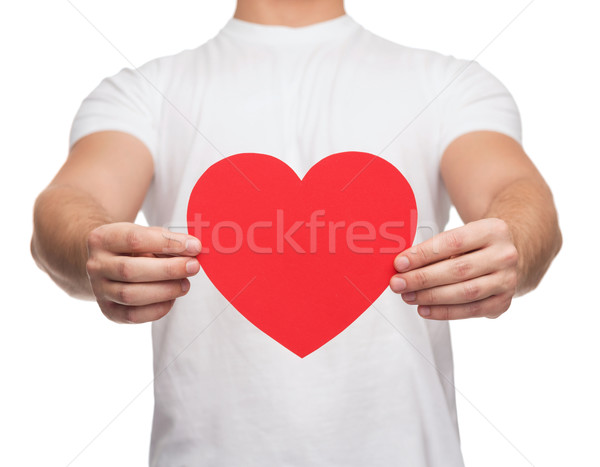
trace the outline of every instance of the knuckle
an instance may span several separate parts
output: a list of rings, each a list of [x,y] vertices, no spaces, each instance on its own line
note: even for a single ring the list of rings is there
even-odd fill
[[[142,244],[142,240],[140,235],[137,229],[130,228],[125,235],[125,241],[127,248],[131,251],[137,251],[141,248]]]
[[[112,319],[110,315],[112,314],[114,303],[110,301],[106,301],[98,297],[96,297],[96,302],[103,314],[104,314],[108,317],[106,318]]]
[[[436,294],[434,287],[423,292],[425,295],[425,302],[431,304],[435,304],[437,300],[437,292]],[[417,302],[421,298],[417,296]]]
[[[170,278],[174,278],[179,276],[179,265],[174,261],[166,261],[165,266],[165,273],[166,277]]]
[[[471,282],[465,282],[463,285],[464,290],[463,291],[464,296],[467,300],[472,301],[473,301],[477,300],[480,296],[480,288],[478,285]]]
[[[421,270],[415,270],[413,275],[414,281],[416,284],[418,289],[426,289],[429,282],[429,279],[428,274]]]
[[[505,294],[496,297],[493,304],[494,306],[484,316],[490,319],[496,319],[508,310],[511,304],[512,300],[512,296],[509,294]]]
[[[157,316],[156,318],[157,320],[163,317],[170,311],[174,304],[175,300],[169,300],[156,305],[157,306]]]
[[[494,309],[489,312],[485,315],[486,318],[491,319],[496,319],[500,317],[507,309],[502,306],[499,307]]]
[[[133,277],[134,272],[133,272],[131,264],[124,259],[120,259],[117,264],[117,275],[121,280],[126,281],[130,281]]]
[[[500,219],[495,219],[495,227],[496,231],[500,233],[505,235],[510,233],[510,231],[508,225],[504,220]]]
[[[485,237],[489,240],[495,238],[501,235],[504,223],[505,222],[498,218],[488,218],[481,220],[483,229],[484,227]]]
[[[176,250],[181,249],[183,243],[179,241],[169,234],[163,233],[163,235],[166,239],[166,248],[170,250]]]
[[[165,251],[174,252],[182,252],[185,248],[185,242],[181,240],[178,234],[174,233],[167,229],[162,229],[161,234],[163,239],[163,243]]]
[[[510,307],[512,302],[512,296],[509,295],[505,298],[504,298],[502,306],[502,312],[506,312]]]
[[[470,303],[467,307],[468,314],[472,316],[477,317],[482,316],[484,309],[483,305],[481,301],[477,301]]]
[[[414,251],[421,260],[427,262],[429,258],[429,256],[425,248],[421,245],[417,245]]]
[[[464,278],[469,275],[473,268],[472,264],[468,261],[463,259],[458,259],[453,262],[453,274],[458,278]]]
[[[500,232],[507,228],[507,226],[506,222],[501,219],[496,217],[488,218],[488,222],[492,231],[496,232]]]
[[[87,237],[87,243],[88,249],[93,249],[103,247],[104,237],[100,228],[96,228],[90,232]]]
[[[451,307],[447,305],[442,305],[444,306],[439,306],[435,307],[436,317],[443,320],[448,320],[450,319],[451,311]]]
[[[122,321],[129,324],[133,324],[137,323],[137,313],[135,313],[135,309],[131,307],[125,307],[122,311],[121,313]]]
[[[122,306],[112,301],[104,300],[98,300],[98,304],[101,310],[105,317],[112,321],[116,323],[120,323],[124,322],[122,314],[122,309],[121,311]]]
[[[90,276],[94,276],[99,272],[100,268],[101,267],[99,262],[95,259],[90,257],[86,262],[86,271],[89,277]]]
[[[518,251],[514,245],[510,244],[504,249],[503,254],[503,259],[506,264],[511,265],[516,265],[518,261],[519,257]]]
[[[498,218],[490,219],[490,226],[491,230],[490,234],[494,237],[511,238],[511,233],[508,224],[503,220]]]
[[[452,230],[445,233],[444,238],[445,243],[448,248],[453,251],[458,250],[463,246],[464,240],[461,234],[454,230]]]
[[[119,286],[116,292],[117,300],[120,304],[129,305],[133,303],[133,299],[134,299],[133,295],[131,291],[131,288],[126,285],[123,285]]]

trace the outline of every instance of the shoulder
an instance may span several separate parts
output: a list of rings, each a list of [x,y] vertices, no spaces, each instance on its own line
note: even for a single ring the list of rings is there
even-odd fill
[[[360,42],[361,41],[368,45],[364,48],[368,53],[365,58],[367,62],[380,64],[391,71],[399,71],[405,76],[410,75],[420,80],[422,84],[427,83],[435,87],[438,85],[446,83],[467,70],[473,73],[481,73],[485,75],[486,71],[478,63],[472,60],[464,59],[451,55],[428,49],[400,44],[380,36],[362,27]]]
[[[182,50],[176,53],[159,56],[147,61],[135,69],[141,72],[145,72],[153,75],[156,77],[175,74],[186,71],[197,62],[198,62],[205,53],[206,48],[210,41],[197,47]]]

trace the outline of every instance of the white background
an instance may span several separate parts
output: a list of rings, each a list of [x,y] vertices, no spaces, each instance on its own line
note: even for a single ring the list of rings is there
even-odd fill
[[[147,461],[152,406],[150,325],[120,326],[106,320],[94,304],[70,299],[36,268],[29,254],[32,202],[65,159],[71,121],[82,99],[105,77],[126,66],[198,46],[216,34],[233,12],[234,0],[103,0],[39,0],[1,3],[0,12],[0,117],[3,263],[0,269],[2,293],[0,336],[0,464],[10,466],[143,466]],[[515,97],[522,112],[525,148],[554,190],[564,236],[564,247],[541,286],[534,293],[515,301],[510,311],[498,320],[474,320],[452,323],[462,443],[467,466],[600,466],[598,446],[600,411],[599,405],[600,309],[598,302],[598,184],[599,68],[597,15],[590,0],[536,0],[516,19],[529,0],[484,1],[480,0],[348,0],[347,11],[371,31],[405,45],[427,48],[464,58],[475,58],[505,83]],[[76,5],[98,31],[72,6]]]

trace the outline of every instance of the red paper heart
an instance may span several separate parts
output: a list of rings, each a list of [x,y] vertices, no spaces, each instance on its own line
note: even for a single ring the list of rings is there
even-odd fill
[[[201,239],[203,250],[198,258],[205,272],[215,286],[241,314],[262,331],[299,356],[304,357],[328,342],[352,323],[382,294],[394,273],[393,258],[400,252],[411,245],[416,231],[417,215],[415,199],[409,183],[393,165],[375,155],[359,152],[343,152],[326,157],[313,166],[302,180],[283,162],[269,155],[245,153],[227,157],[208,168],[197,182],[190,196],[187,215],[189,233]]]

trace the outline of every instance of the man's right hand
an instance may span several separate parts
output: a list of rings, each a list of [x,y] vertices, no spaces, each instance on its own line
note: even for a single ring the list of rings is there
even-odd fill
[[[174,304],[175,299],[186,294],[190,287],[189,277],[198,273],[200,266],[196,257],[200,252],[201,246],[198,239],[189,235],[171,232],[166,229],[155,227],[145,227],[126,222],[103,225],[91,231],[87,239],[88,253],[86,268],[93,292],[104,315],[113,321],[121,323],[139,323],[157,320],[167,314]]]

